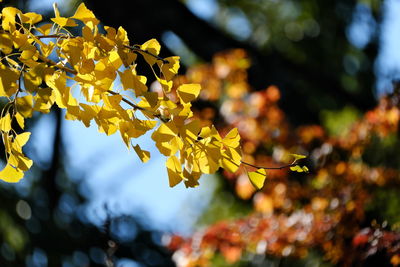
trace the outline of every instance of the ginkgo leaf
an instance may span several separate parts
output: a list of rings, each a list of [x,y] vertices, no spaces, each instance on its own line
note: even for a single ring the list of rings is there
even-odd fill
[[[10,97],[14,94],[15,94],[18,88],[17,83],[18,78],[19,80],[19,73],[16,71],[6,67],[6,66],[0,63],[0,96]]]
[[[147,79],[145,76],[136,75],[135,71],[133,68],[129,68],[122,72],[117,71],[121,79],[121,82],[123,86],[124,90],[126,90],[133,89],[135,93],[136,96],[141,96],[145,91],[146,93],[148,89],[146,85]]]
[[[164,62],[160,61],[157,62],[158,66],[160,67],[161,71],[163,74],[165,79],[167,80],[171,80],[178,72],[180,65],[180,57],[178,56],[174,56],[172,57],[168,57],[164,59]],[[165,63],[166,60],[169,63]]]
[[[2,9],[2,17],[1,15],[2,22],[2,29],[6,31],[12,31],[14,28],[15,30],[15,20],[16,14],[21,13],[21,11],[16,8],[12,7],[6,7]]]
[[[12,154],[9,156],[8,163],[19,170],[24,172],[25,171],[29,170],[33,163],[32,160],[26,157],[21,153],[16,153],[18,154]]]
[[[27,23],[32,25],[37,23],[41,21],[42,19],[42,15],[33,12],[29,12],[27,13],[21,14],[21,19],[22,23]]]
[[[97,19],[92,11],[88,9],[87,8],[84,3],[81,3],[78,7],[75,13],[71,18],[77,19],[85,23],[90,22],[94,23],[93,24],[92,26],[99,24],[99,20]]]
[[[13,145],[14,149],[15,149],[20,152],[21,152],[21,148],[27,143],[30,137],[31,133],[29,132],[24,132],[22,133],[17,135],[14,140]]]
[[[0,130],[4,132],[9,132],[11,129],[11,118],[10,113],[8,113],[0,119]]]
[[[25,121],[23,116],[18,112],[15,114],[15,118],[17,122],[21,129],[24,129],[25,125]]]
[[[23,178],[24,174],[25,173],[20,170],[18,170],[10,165],[11,164],[7,164],[4,169],[0,171],[0,179],[1,179],[9,183],[16,183],[20,181]]]
[[[133,146],[134,149],[137,154],[142,162],[144,163],[148,161],[150,158],[150,152],[145,150],[142,150],[138,144],[135,146]]]
[[[240,166],[241,162],[241,157],[240,153],[237,152],[239,151],[235,151],[231,149],[230,150],[226,150],[222,152],[222,157],[220,161],[220,163],[221,167],[228,171],[233,173],[237,171]]]
[[[51,18],[51,20],[57,24],[62,27],[73,27],[77,26],[77,25],[74,20],[70,19],[71,18],[61,17],[57,17],[55,18]]]
[[[261,189],[263,188],[266,178],[266,173],[265,169],[259,169],[256,171],[252,172],[248,172],[248,176],[250,181],[253,185],[255,187],[260,190]]]
[[[237,128],[234,128],[222,139],[222,143],[227,146],[235,148],[239,146],[240,144],[240,136]]]
[[[160,52],[161,47],[159,43],[156,39],[151,39],[140,46],[141,49],[148,52],[148,53],[143,52],[141,52],[147,63],[152,66],[153,65],[156,63],[157,59],[152,55],[154,55],[157,56]],[[151,55],[147,54],[150,53]]]
[[[60,16],[58,8],[57,3],[55,3],[54,2],[53,7],[55,14],[56,17],[55,18],[51,18],[51,20],[57,24],[62,27],[73,27],[77,26],[77,25],[73,19],[69,18],[62,17]]]
[[[306,166],[300,167],[302,166],[296,165],[291,167],[290,166],[290,170],[297,172],[308,172],[309,170]]]
[[[10,36],[10,34],[6,33],[0,33],[0,51],[4,53],[4,54],[8,54],[12,52],[13,48],[13,42]]]
[[[180,183],[184,178],[182,172],[182,168],[181,164],[179,160],[176,156],[171,156],[167,159],[166,164],[169,180],[169,186],[172,187],[173,187]]]
[[[306,158],[306,156],[305,155],[295,154],[290,154],[290,156],[294,157],[294,161],[298,161],[298,160]]]
[[[192,101],[198,97],[201,89],[201,86],[198,84],[185,84],[178,87],[177,92],[180,99],[182,103],[187,103]]]

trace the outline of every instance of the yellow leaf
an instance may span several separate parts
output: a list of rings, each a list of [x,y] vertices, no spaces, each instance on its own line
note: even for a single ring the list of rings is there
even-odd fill
[[[168,123],[162,123],[157,130],[153,132],[152,137],[152,139],[156,142],[167,142],[169,141],[178,134],[178,130],[175,125],[171,122],[166,122]]]
[[[81,3],[78,7],[75,13],[71,18],[77,19],[85,23],[90,22],[94,23],[93,24],[92,26],[99,24],[99,20],[97,19],[92,11],[88,9],[87,8],[84,3]]]
[[[21,48],[22,50],[22,52],[20,58],[23,60],[28,60],[35,56],[35,55],[37,52],[37,50],[35,46],[28,44]],[[36,58],[37,60],[37,57]]]
[[[10,183],[16,183],[23,178],[24,174],[22,171],[18,170],[10,165],[11,164],[7,164],[4,169],[0,171],[0,179]]]
[[[95,105],[89,105],[82,103],[80,103],[80,106],[84,109],[80,111],[80,116],[79,120],[81,120],[87,128],[88,127],[90,126],[90,122],[93,118],[97,116],[98,112],[100,111],[100,107]]]
[[[266,173],[265,169],[259,169],[256,171],[252,172],[248,172],[248,175],[249,179],[253,185],[255,187],[260,190],[261,189],[263,188],[265,181],[266,177]]]
[[[22,152],[22,147],[26,144],[30,137],[31,133],[29,132],[24,132],[16,136],[12,144],[13,149],[18,152]]]
[[[35,104],[33,108],[36,112],[37,111],[44,113],[49,113],[51,108],[55,101],[55,96],[54,91],[50,88],[43,88],[38,91],[35,97]],[[20,110],[20,108],[17,109],[22,113],[24,117],[31,117],[32,115],[32,108],[28,110],[28,108],[23,114]],[[22,105],[27,108],[27,101],[28,101],[32,102],[33,101],[28,99]],[[32,98],[31,94],[29,96]]]
[[[22,23],[27,23],[32,25],[37,23],[41,21],[42,19],[42,15],[32,12],[27,12],[29,13],[21,14],[21,19]]]
[[[51,18],[51,20],[57,24],[62,27],[67,27],[65,26],[72,27],[77,26],[77,25],[73,19],[69,18],[62,17],[60,16],[58,8],[57,3],[53,3],[53,6],[56,18]]]
[[[297,172],[307,172],[309,171],[307,167],[305,166],[302,167],[298,165],[297,165],[290,167],[290,170]]]
[[[229,148],[229,149],[223,151],[222,153],[222,157],[220,161],[220,163],[221,167],[228,171],[232,172],[232,173],[237,171],[240,166],[241,162],[241,158],[240,149],[233,149]]]
[[[6,33],[0,33],[0,51],[4,53],[4,54],[8,54],[12,52],[13,48],[13,42],[10,36],[10,34]]]
[[[120,26],[117,31],[115,40],[118,45],[121,46],[125,45],[129,45],[129,41],[127,32],[126,31],[123,27]]]
[[[234,148],[238,147],[240,144],[240,136],[237,128],[234,128],[222,139],[222,143],[227,146]]]
[[[32,93],[36,91],[41,84],[43,80],[44,72],[46,68],[46,64],[42,63],[30,68],[29,68],[27,72],[24,73],[23,77],[25,88],[28,92]]]
[[[171,90],[173,83],[172,81],[168,81],[164,79],[162,79],[158,77],[157,78],[157,79],[161,86],[163,90],[167,93],[169,93]]]
[[[143,52],[140,52],[143,56],[146,61],[150,66],[154,65],[157,61],[157,59],[153,56],[152,55],[158,55],[160,51],[161,47],[159,43],[156,39],[152,39],[142,44],[140,48],[150,53],[151,55]]]
[[[118,48],[118,53],[120,57],[123,62],[124,66],[127,67],[131,65],[136,59],[137,58],[137,54],[132,52],[132,51],[127,49],[124,47],[120,48]]]
[[[145,92],[144,91],[143,96],[149,105],[149,106],[153,108],[154,107],[157,105],[158,101],[158,93],[156,92]]]
[[[192,188],[196,187],[199,185],[198,181],[201,175],[201,173],[197,172],[193,172],[189,173],[185,168],[183,171],[183,175],[185,179],[184,182],[184,183],[187,189],[188,187]]]
[[[167,159],[166,164],[167,170],[169,178],[169,186],[172,187],[173,187],[181,182],[184,178],[182,172],[182,168],[181,164],[179,160],[176,156],[171,156]]]
[[[0,119],[0,130],[4,132],[8,132],[10,131],[12,127],[11,126],[11,118],[10,113],[8,113]]]
[[[0,63],[0,96],[10,97],[14,94],[15,94],[18,88],[17,81],[19,79],[19,75],[18,71],[15,71],[10,69],[3,64]]]
[[[198,84],[185,84],[180,86],[179,86],[177,90],[178,95],[181,101],[181,102],[186,103],[190,102],[197,98],[200,92],[201,88],[202,87]]]
[[[145,150],[142,150],[138,144],[135,146],[133,146],[134,149],[137,154],[142,162],[144,163],[148,161],[150,158],[150,152]]]
[[[180,131],[181,136],[187,143],[192,144],[196,142],[197,140],[197,138],[201,128],[199,120],[194,120],[184,125]]]
[[[11,154],[8,160],[8,163],[14,167],[18,168],[16,169],[22,171],[27,171],[31,167],[33,163],[32,160],[26,157],[21,153],[17,153],[15,154]]]
[[[306,156],[298,154],[290,154],[290,156],[294,157],[294,161],[298,161],[298,160],[306,158]]]
[[[157,63],[160,68],[162,73],[163,73],[165,79],[167,80],[171,80],[178,72],[180,65],[180,57],[178,56],[171,56],[173,57],[168,57],[164,59],[169,62],[167,63],[163,63],[162,61],[158,61]]]
[[[121,82],[123,86],[124,90],[126,90],[133,89],[135,93],[136,96],[141,96],[145,91],[146,93],[148,89],[146,85],[147,79],[145,76],[136,75],[135,71],[132,67],[127,69],[123,72],[118,72],[121,79]]]
[[[73,27],[77,26],[77,25],[74,20],[73,20],[69,18],[61,17],[57,17],[55,18],[51,18],[52,21],[62,27]]]
[[[47,23],[42,25],[39,27],[34,28],[39,31],[41,34],[45,35],[49,35],[51,32],[53,24],[51,23]]]
[[[3,30],[12,32],[16,27],[15,24],[15,20],[16,14],[21,13],[21,11],[13,7],[6,7],[2,9],[2,17],[1,15],[2,22],[2,26]]]
[[[18,111],[15,115],[15,118],[18,124],[21,128],[22,129],[24,129],[25,124],[24,122],[24,118]]]

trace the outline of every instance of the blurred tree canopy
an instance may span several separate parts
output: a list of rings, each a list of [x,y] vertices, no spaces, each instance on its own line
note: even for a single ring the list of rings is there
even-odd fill
[[[236,224],[216,224],[208,230],[206,237],[213,244],[216,232],[225,232],[226,236],[220,236],[218,252],[213,260],[214,266],[224,266],[227,260],[245,266],[269,263],[293,266],[293,260],[284,256],[303,256],[309,246],[321,246],[316,251],[308,254],[308,262],[324,262],[321,255],[328,251],[328,259],[335,263],[346,263],[369,256],[371,266],[380,260],[396,263],[398,252],[391,250],[400,238],[389,226],[398,226],[398,174],[399,164],[394,147],[398,147],[397,113],[391,109],[398,104],[392,99],[381,100],[379,108],[373,109],[377,103],[375,87],[374,62],[378,52],[383,0],[362,1],[330,0],[272,1],[218,0],[216,12],[207,21],[198,17],[187,7],[194,1],[162,0],[137,0],[129,2],[118,0],[106,5],[101,1],[90,0],[84,1],[104,24],[116,27],[122,24],[136,44],[154,38],[163,42],[162,56],[174,55],[165,34],[174,33],[200,62],[218,62],[216,54],[227,49],[244,48],[250,63],[238,71],[227,63],[234,70],[226,81],[219,76],[210,79],[210,75],[195,76],[196,71],[187,66],[189,71],[185,79],[220,81],[209,94],[197,103],[198,114],[202,119],[212,121],[223,128],[240,119],[251,123],[242,125],[248,133],[244,150],[255,162],[274,164],[281,149],[310,152],[311,175],[291,176],[280,172],[271,174],[273,180],[264,191],[256,193],[240,177],[222,174],[221,184],[215,196],[215,201],[203,218],[203,224],[215,223],[222,219],[238,219],[255,211],[262,215],[246,218]],[[128,258],[147,266],[173,266],[171,255],[159,242],[159,234],[147,229],[139,219],[131,217],[115,217],[107,219],[102,228],[90,225],[79,208],[86,201],[78,183],[72,181],[63,169],[63,152],[60,111],[54,109],[55,127],[52,156],[45,168],[32,170],[34,178],[28,188],[18,190],[5,186],[1,188],[0,229],[3,242],[0,249],[0,263],[6,266],[53,266],[64,262],[65,266],[113,266],[103,260]],[[272,225],[284,226],[291,222],[301,222],[286,232],[277,233],[277,245],[271,249],[261,242],[256,249],[267,253],[268,257],[240,259],[242,250],[238,251],[237,227],[260,221],[260,230],[271,229],[261,223],[272,214],[276,215],[270,221]],[[351,25],[361,19],[368,18],[367,38],[363,43],[350,42]],[[303,222],[313,216],[315,230],[309,238],[297,240],[295,254],[291,245],[293,236],[309,235],[308,225]],[[222,101],[247,94],[252,90],[260,92],[249,97],[254,105],[253,110],[239,101]],[[132,239],[124,240],[124,236],[118,236],[118,224],[136,231]],[[191,240],[186,243],[172,236],[170,247],[176,249],[193,246]],[[28,11],[29,1],[3,1],[2,5],[12,5]],[[357,138],[366,126],[373,133],[366,144]],[[230,62],[234,65],[246,56],[236,50]],[[346,262],[340,249],[347,249],[354,253]],[[221,88],[236,82],[241,85],[229,91]],[[254,112],[235,117],[243,108]],[[297,137],[290,135],[291,128],[287,125],[295,125]],[[326,233],[337,236],[325,243]],[[361,122],[352,128],[353,122],[362,117]],[[350,143],[344,142],[348,136],[353,136]],[[260,232],[254,231],[253,236],[257,237]],[[229,202],[228,209],[221,208]],[[338,136],[344,131],[349,135]],[[275,157],[264,156],[275,153]],[[384,120],[390,114],[389,122]],[[281,240],[288,233],[293,234]],[[309,127],[304,124],[316,124]]]

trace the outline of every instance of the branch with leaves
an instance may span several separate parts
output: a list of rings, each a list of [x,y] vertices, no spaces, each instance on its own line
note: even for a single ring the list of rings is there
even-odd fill
[[[179,57],[175,56],[164,58],[159,56],[161,47],[157,40],[152,39],[140,45],[131,45],[126,31],[121,27],[117,29],[104,25],[105,35],[99,27],[99,21],[92,12],[82,3],[72,17],[62,17],[54,4],[55,17],[51,18],[51,23],[40,24],[42,16],[33,12],[25,13],[13,7],[3,8],[1,15],[0,50],[2,54],[0,62],[0,97],[6,97],[14,108],[4,108],[0,120],[0,128],[5,149],[7,164],[0,174],[0,178],[8,182],[18,182],[32,165],[32,160],[25,156],[22,149],[30,137],[30,132],[16,133],[11,126],[14,119],[23,130],[24,120],[32,117],[33,112],[48,113],[54,104],[66,111],[65,119],[81,121],[87,128],[93,121],[97,124],[99,131],[111,135],[118,132],[127,148],[135,151],[142,162],[149,161],[150,153],[132,142],[149,131],[153,131],[151,136],[161,154],[167,157],[166,164],[170,187],[174,186],[183,181],[186,187],[196,187],[201,174],[214,174],[220,167],[234,173],[241,164],[250,165],[241,160],[240,137],[237,129],[233,129],[222,138],[214,126],[204,127],[192,116],[191,103],[199,96],[201,88],[199,84],[185,84],[177,86],[173,79],[179,68]],[[137,74],[137,55],[141,55],[152,70],[161,88],[160,92],[151,92],[147,85],[147,77]],[[78,27],[82,34],[78,36],[71,35],[70,28]],[[116,80],[120,80],[121,85],[117,87]],[[294,162],[288,167],[295,168]]]

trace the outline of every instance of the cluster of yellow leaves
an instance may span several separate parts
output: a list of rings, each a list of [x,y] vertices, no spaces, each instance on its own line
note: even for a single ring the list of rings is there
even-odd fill
[[[0,47],[0,96],[9,99],[0,120],[0,128],[7,156],[7,165],[0,173],[0,178],[8,182],[17,182],[32,165],[32,161],[23,154],[22,147],[28,140],[30,133],[24,132],[19,134],[10,127],[15,120],[23,130],[25,118],[30,118],[34,111],[48,113],[54,104],[66,111],[66,119],[81,121],[87,128],[94,120],[100,132],[110,135],[118,132],[128,149],[132,148],[143,162],[149,161],[150,153],[144,150],[137,144],[132,144],[132,140],[155,128],[152,138],[160,152],[168,157],[166,163],[170,187],[183,181],[187,187],[196,186],[201,175],[214,173],[221,167],[233,172],[237,170],[241,162],[240,138],[236,128],[222,138],[214,127],[201,127],[199,121],[194,119],[190,104],[199,96],[201,88],[198,84],[185,84],[173,89],[173,78],[179,71],[179,56],[164,58],[159,57],[161,46],[154,38],[141,45],[131,45],[126,31],[121,27],[117,29],[105,26],[105,35],[99,27],[99,21],[91,11],[82,3],[72,17],[62,17],[54,4],[55,17],[51,19],[51,23],[42,23],[42,15],[30,12],[24,13],[14,7],[6,7],[1,12]],[[137,73],[136,60],[138,54],[142,56],[151,69],[162,88],[162,92],[151,92],[146,84],[147,78]],[[81,31],[81,36],[73,36],[69,30],[72,26]],[[176,89],[177,99],[169,98],[170,93]],[[119,89],[115,84],[117,78],[122,83]]]

